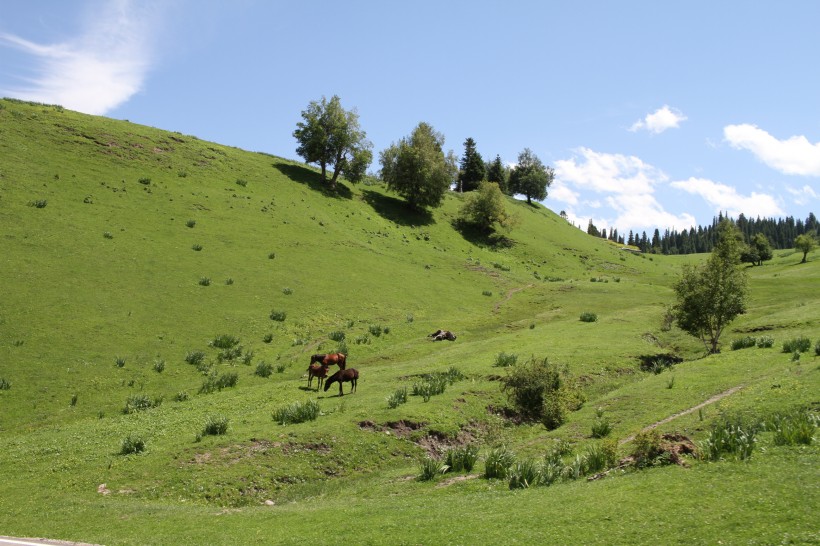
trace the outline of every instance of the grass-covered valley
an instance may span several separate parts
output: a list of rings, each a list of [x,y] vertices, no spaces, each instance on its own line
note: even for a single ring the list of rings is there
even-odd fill
[[[580,469],[584,458],[606,442],[620,460],[635,453],[635,436],[651,425],[702,446],[717,423],[730,419],[762,422],[801,409],[817,419],[820,388],[820,255],[779,250],[764,266],[750,267],[749,311],[728,326],[720,354],[704,357],[704,344],[665,321],[680,267],[705,257],[642,255],[585,234],[542,205],[505,201],[519,222],[502,245],[454,227],[464,196],[452,192],[430,213],[414,212],[375,179],[327,192],[317,171],[301,163],[203,141],[195,137],[37,104],[0,99],[0,280],[0,534],[111,544],[387,543],[391,544],[600,543],[763,544],[820,542],[817,444],[778,445],[772,425],[757,427],[750,457],[685,455],[681,465],[624,466],[592,481]],[[583,399],[556,430],[516,418],[501,387],[511,368],[496,365],[513,355],[519,367],[533,359],[554,362]],[[503,446],[520,461],[553,460],[563,471],[551,484],[511,490],[508,479],[485,478],[486,458]],[[341,350],[360,375],[356,394],[308,389],[306,371],[311,354]],[[479,450],[474,468],[420,480],[421,465],[467,445]],[[316,419],[283,425],[275,417],[285,408],[310,403],[320,407]],[[413,395],[414,387],[449,370],[451,379],[439,395]],[[430,341],[427,335],[441,328],[454,331],[457,341]],[[731,350],[732,342],[747,337],[772,340],[746,348]],[[783,352],[783,344],[808,337],[809,350]],[[590,432],[604,420],[610,428],[601,440]],[[406,387],[406,403],[387,403]]]

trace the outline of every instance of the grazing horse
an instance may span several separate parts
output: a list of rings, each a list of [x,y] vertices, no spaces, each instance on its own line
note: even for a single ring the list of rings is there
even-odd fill
[[[335,382],[339,382],[339,396],[343,396],[343,382],[352,382],[351,394],[355,392],[359,375],[358,371],[352,367],[351,369],[339,370],[326,380],[324,387],[324,392],[328,391],[330,385]]]
[[[317,391],[321,388],[327,376],[328,371],[328,367],[322,364],[314,363],[310,363],[308,370],[308,388],[311,388],[312,380],[315,376],[317,379]]]
[[[332,353],[328,354],[315,354],[311,356],[310,364],[318,362],[327,367],[331,365],[338,365],[341,370],[346,369],[346,355],[343,353]]]

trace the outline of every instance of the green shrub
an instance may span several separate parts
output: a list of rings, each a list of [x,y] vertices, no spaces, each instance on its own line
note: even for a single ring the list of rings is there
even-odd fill
[[[124,367],[126,363],[126,358],[117,356],[115,359],[115,365],[120,368]]]
[[[199,252],[200,251],[204,248],[203,247],[201,244],[196,244],[192,245],[192,250]]]
[[[741,417],[724,417],[713,424],[707,438],[698,445],[700,458],[709,461],[718,461],[725,455],[734,455],[737,459],[744,460],[750,457],[757,441],[756,436],[760,428],[760,424]]]
[[[542,481],[543,476],[542,472],[543,466],[539,461],[528,459],[513,464],[509,471],[509,489],[527,488],[539,485]]]
[[[138,436],[133,435],[129,435],[125,438],[124,438],[121,444],[120,454],[124,455],[133,454],[137,454],[144,451],[146,446],[144,439]]]
[[[282,322],[285,321],[286,317],[286,312],[282,310],[277,310],[275,309],[271,311],[270,315],[270,319],[274,321]]]
[[[257,365],[254,373],[258,376],[265,378],[269,377],[273,372],[273,365],[264,361],[260,361]]]
[[[78,394],[74,393],[76,394],[73,394],[70,400],[70,405],[71,407],[75,407],[78,401]]]
[[[816,356],[820,356],[820,340],[818,340],[814,347],[815,353]]]
[[[234,280],[232,278],[228,278],[225,280],[225,284],[228,286],[230,286],[234,284]]]
[[[369,333],[375,337],[380,337],[382,333],[382,327],[379,325],[370,325],[368,328]]]
[[[242,187],[246,187],[247,185],[247,181],[243,179],[237,179],[236,182],[236,184]]]
[[[228,372],[217,376],[215,372],[207,377],[200,388],[199,393],[202,394],[209,394],[215,391],[220,391],[226,388],[233,387],[238,383],[238,374],[235,372]]]
[[[563,468],[562,475],[566,480],[577,480],[587,472],[588,462],[585,455],[578,454],[573,458],[571,459],[567,465]]]
[[[129,414],[150,409],[159,406],[162,402],[162,398],[152,398],[144,394],[138,394],[129,396],[123,409],[123,413]]]
[[[280,374],[284,372],[287,366],[284,364],[280,363],[279,365],[278,363],[275,369],[276,373],[280,373]]]
[[[339,330],[337,331],[333,331],[328,334],[328,337],[332,340],[337,342],[341,342],[345,339],[346,335],[344,331]]]
[[[387,405],[389,409],[394,409],[399,406],[407,402],[407,387],[402,387],[393,392],[387,399]]]
[[[107,239],[113,239],[113,235],[111,232],[107,231],[105,231],[103,235],[104,238]]]
[[[565,421],[567,411],[578,409],[583,402],[583,397],[565,369],[561,370],[547,359],[540,360],[532,358],[527,364],[507,367],[507,376],[501,379],[502,387],[514,409],[525,419],[542,422],[550,430],[558,427]]]
[[[286,287],[282,289],[282,293],[285,295],[292,295],[293,293],[293,289],[288,287]]]
[[[516,460],[515,454],[508,450],[506,446],[503,446],[491,449],[485,459],[485,466],[484,477],[488,479],[508,479],[510,469]]]
[[[154,362],[153,367],[154,371],[158,373],[162,373],[165,369],[166,365],[165,360],[161,359],[159,359]]]
[[[272,252],[268,254],[268,259],[275,259],[276,255],[275,252]]]
[[[798,362],[800,359],[801,354],[800,352],[796,350],[792,355],[791,360],[793,362]]]
[[[737,350],[754,347],[758,344],[756,338],[749,336],[741,338],[732,341],[731,346],[731,350]]]
[[[603,471],[616,465],[617,461],[617,441],[604,441],[606,442],[597,443],[589,445],[585,454],[585,459],[586,463],[585,474],[594,474]]]
[[[810,339],[802,336],[788,341],[784,342],[783,347],[783,353],[792,353],[797,352],[801,353],[809,351],[811,347],[811,343]]]
[[[483,296],[491,297],[493,294],[493,292],[488,290],[484,290],[482,293]]]
[[[773,347],[774,343],[774,339],[772,337],[768,336],[764,336],[764,337],[759,338],[757,342],[757,347],[760,348],[769,348]]]
[[[647,431],[643,431],[637,434],[633,443],[633,449],[631,454],[635,461],[635,465],[639,468],[654,466],[659,462],[659,458],[663,452],[661,446],[660,433],[655,429]]]
[[[418,479],[421,481],[428,481],[432,480],[438,476],[445,473],[448,469],[447,465],[433,458],[428,456],[419,463],[419,474]]]
[[[610,434],[612,430],[612,425],[603,415],[603,411],[599,408],[596,412],[596,419],[591,428],[591,434],[593,438],[604,438]]]
[[[29,201],[28,206],[40,209],[45,208],[47,205],[47,200],[43,199]]]
[[[189,364],[197,366],[203,363],[206,356],[204,352],[200,351],[192,351],[187,353],[185,357],[185,361]]]
[[[0,377],[0,390],[8,390],[11,388],[11,384],[9,381],[2,377]]]
[[[590,312],[583,312],[580,316],[580,321],[589,323],[594,322],[598,320],[597,314]]]
[[[233,348],[239,344],[240,340],[236,337],[231,335],[225,334],[221,334],[214,338],[209,344],[210,346],[221,349],[229,349]]]
[[[203,435],[222,435],[226,434],[228,427],[228,419],[223,416],[209,416],[206,421],[205,425],[202,432]]]
[[[774,444],[778,446],[791,445],[809,445],[813,442],[813,438],[820,421],[817,415],[805,408],[775,413],[766,417],[763,423],[765,430],[774,432],[773,438]]]
[[[273,339],[273,334],[271,333],[267,333],[263,338],[263,342],[267,344],[271,343]]]
[[[319,416],[320,410],[319,404],[314,400],[309,400],[305,402],[295,402],[289,405],[277,409],[273,412],[272,419],[282,425],[292,424],[315,420]]]
[[[139,183],[147,186],[151,184],[151,178],[147,177],[143,177],[138,180]]]
[[[368,334],[365,333],[360,335],[356,337],[355,342],[355,343],[360,345],[363,344],[370,344],[371,340]]]
[[[497,355],[494,365],[496,367],[506,367],[515,365],[517,361],[517,354],[509,354],[502,352]]]
[[[186,226],[189,228],[194,228],[196,224],[196,221],[192,219],[190,219],[186,221]]]
[[[448,449],[445,456],[445,463],[448,468],[448,472],[470,472],[474,467],[478,459],[479,447],[472,445]]]
[[[180,402],[189,400],[189,394],[185,391],[180,391],[175,395],[174,399],[175,401]]]
[[[211,282],[210,278],[206,277],[201,277],[199,280],[199,285],[204,286],[209,286]]]

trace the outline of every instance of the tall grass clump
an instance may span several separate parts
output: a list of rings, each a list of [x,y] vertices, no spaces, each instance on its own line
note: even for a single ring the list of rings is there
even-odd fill
[[[542,484],[543,474],[543,466],[539,460],[527,459],[515,463],[510,467],[509,474],[509,489],[522,489],[536,486]]]
[[[341,342],[345,340],[346,335],[344,331],[338,330],[337,331],[333,331],[328,334],[329,339],[330,339],[336,342]]]
[[[474,467],[478,459],[479,448],[471,444],[465,446],[448,449],[445,456],[445,463],[448,468],[448,472],[470,472]]]
[[[220,391],[226,388],[233,387],[238,383],[238,374],[235,372],[228,372],[218,376],[215,372],[209,375],[200,387],[199,394],[210,394],[216,391]]]
[[[136,394],[128,397],[122,413],[129,414],[150,409],[159,406],[162,402],[162,397],[152,398],[150,396],[143,394]]]
[[[811,343],[810,339],[802,336],[790,340],[784,341],[782,353],[792,353],[797,352],[801,353],[808,352],[811,347]]]
[[[8,390],[11,388],[11,384],[7,379],[0,377],[0,390]]]
[[[820,417],[806,408],[802,408],[794,410],[774,413],[766,417],[763,421],[763,426],[766,431],[773,431],[773,443],[778,446],[803,445],[810,445],[813,441],[816,430],[820,422]]]
[[[126,363],[126,358],[117,356],[115,359],[115,365],[120,368],[124,367]]]
[[[129,435],[124,438],[121,444],[120,453],[121,455],[137,454],[142,452],[146,449],[146,444],[143,438],[135,435]]]
[[[820,340],[818,340],[814,347],[815,352],[815,356],[820,356]]]
[[[186,221],[186,226],[189,228],[194,228],[196,224],[196,221],[192,219],[190,219]]]
[[[390,395],[387,398],[387,405],[389,409],[394,409],[399,406],[407,402],[407,388],[406,386],[396,390]]]
[[[228,427],[228,419],[223,416],[209,416],[207,419],[202,432],[202,435],[222,435],[226,434]]]
[[[272,415],[274,421],[282,425],[301,423],[314,420],[320,415],[320,405],[314,400],[309,400],[304,402],[296,402],[276,409]]]
[[[598,318],[597,314],[590,312],[583,312],[580,316],[580,321],[589,323],[593,322],[597,322]]]
[[[506,367],[515,365],[517,361],[517,354],[508,354],[504,352],[500,352],[497,356],[495,361],[493,365],[496,367]]]
[[[232,335],[226,334],[222,334],[215,337],[209,344],[210,346],[221,349],[229,349],[234,347],[240,343],[240,340],[236,337]]]
[[[510,469],[516,461],[516,457],[514,453],[509,450],[505,445],[491,449],[485,458],[485,466],[484,477],[488,479],[508,479]]]
[[[773,347],[774,343],[774,339],[769,336],[762,336],[757,341],[757,348],[769,348]]]
[[[164,359],[158,359],[153,363],[153,368],[157,373],[161,373],[165,370],[166,364]]]
[[[757,345],[757,341],[755,337],[749,336],[745,336],[745,337],[733,340],[731,344],[731,350],[737,350],[754,347]]]
[[[203,364],[206,356],[204,352],[200,351],[189,351],[185,357],[185,361],[189,364],[196,366]]]
[[[211,282],[210,278],[208,277],[201,277],[199,280],[198,284],[202,286],[209,286]]]
[[[603,438],[611,434],[612,426],[608,419],[604,418],[604,411],[599,407],[596,411],[596,419],[592,425],[591,434],[592,438]]]
[[[448,471],[448,466],[432,457],[428,456],[419,463],[419,473],[418,480],[423,481],[428,481],[432,480]]]
[[[740,460],[746,460],[751,456],[757,441],[756,436],[761,424],[741,417],[724,417],[713,424],[707,438],[698,445],[700,458],[707,461],[718,461],[727,455],[731,455]]]
[[[279,310],[275,309],[271,311],[270,315],[270,319],[274,321],[282,322],[285,321],[286,317],[286,312],[282,310]]]
[[[584,455],[585,465],[585,474],[594,474],[603,471],[616,465],[617,461],[617,442],[613,441],[606,441],[589,445]]]
[[[254,374],[260,377],[266,378],[270,376],[273,372],[273,365],[264,361],[260,361],[257,365]]]

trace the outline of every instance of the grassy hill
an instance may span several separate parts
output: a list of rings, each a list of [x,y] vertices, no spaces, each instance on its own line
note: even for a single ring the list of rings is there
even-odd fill
[[[751,308],[725,333],[723,354],[702,358],[702,345],[663,321],[680,265],[703,257],[641,256],[588,236],[545,208],[508,200],[520,220],[509,245],[497,248],[452,227],[463,197],[449,194],[442,207],[428,214],[409,213],[399,199],[374,182],[324,192],[317,172],[297,162],[202,141],[194,137],[41,105],[2,100],[0,104],[0,225],[2,233],[0,332],[0,437],[0,534],[43,536],[110,544],[351,542],[360,543],[658,543],[818,541],[817,446],[775,447],[770,432],[762,432],[751,459],[617,472],[594,482],[567,479],[548,487],[510,490],[506,481],[478,478],[490,448],[504,444],[522,459],[541,457],[560,442],[578,456],[598,443],[589,432],[603,410],[623,457],[633,449],[629,439],[644,428],[740,386],[733,394],[659,426],[701,442],[721,415],[764,415],[818,403],[818,258],[799,265],[801,255],[783,250],[764,266],[751,269]],[[506,419],[496,360],[500,353],[556,361],[580,385],[587,402],[555,431]],[[335,350],[343,343],[361,377],[356,395],[308,390],[305,372],[310,354]],[[480,447],[481,459],[473,473],[418,482],[420,460],[467,443]],[[385,400],[397,390],[454,367],[463,377],[426,402],[418,395],[392,410]],[[271,415],[282,407],[316,400],[322,412],[315,421],[280,426]],[[772,337],[774,347],[729,351],[730,341],[749,335]],[[812,348],[797,360],[781,351],[782,343],[801,336],[812,338]],[[660,354],[683,360],[659,375],[641,369]],[[458,341],[432,343],[425,336],[440,327],[455,331]],[[144,452],[120,455],[124,438],[144,440]],[[208,419],[228,422],[226,435],[203,434]],[[215,346],[229,337],[239,341],[233,352]],[[235,386],[213,387],[220,377],[234,378]],[[584,312],[597,314],[596,323],[578,320]],[[266,378],[256,373],[265,363],[273,370]]]

